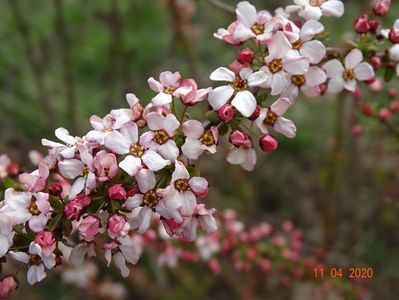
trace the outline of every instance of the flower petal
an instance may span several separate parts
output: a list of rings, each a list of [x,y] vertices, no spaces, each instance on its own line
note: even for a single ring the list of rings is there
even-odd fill
[[[221,86],[216,88],[209,92],[208,97],[208,101],[213,110],[219,110],[223,105],[227,103],[233,94],[234,93],[234,89],[230,86]]]
[[[139,171],[135,177],[140,190],[143,193],[145,193],[153,189],[154,189],[156,182],[155,175],[154,177],[154,172],[148,169],[143,169]]]
[[[234,98],[231,103],[244,117],[250,117],[254,112],[256,108],[257,103],[255,98],[250,91],[241,91],[237,93],[237,94]]]
[[[274,129],[278,132],[284,135],[289,138],[294,138],[296,135],[296,127],[294,123],[290,120],[287,119],[283,117],[278,117],[274,125]]]
[[[353,69],[360,64],[360,63],[363,59],[363,55],[362,53],[359,49],[355,48],[349,52],[345,58],[345,67],[348,69]]]
[[[222,81],[233,82],[235,79],[235,73],[230,70],[224,67],[219,67],[211,73],[210,78],[211,80],[216,81]]]

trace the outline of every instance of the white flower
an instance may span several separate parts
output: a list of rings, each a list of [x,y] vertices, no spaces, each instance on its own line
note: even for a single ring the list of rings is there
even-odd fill
[[[141,136],[140,140],[140,144],[147,148],[156,152],[160,154],[165,159],[174,162],[179,154],[179,150],[173,138],[177,129],[181,126],[175,115],[169,114],[166,116],[153,112],[146,114],[146,118],[148,126],[151,131],[145,133]]]
[[[4,201],[5,205],[3,206],[2,210],[10,219],[13,225],[24,223],[29,221],[29,228],[35,232],[39,232],[44,229],[50,216],[51,207],[48,200],[49,196],[47,193],[37,192],[38,193],[22,192],[18,192],[10,188],[5,191],[5,197]]]
[[[328,16],[341,17],[344,13],[344,5],[341,1],[337,0],[294,0],[295,5],[289,6],[286,9],[288,13],[295,12],[293,11],[298,11],[298,15],[308,20],[313,19],[317,20],[321,18],[321,16]]]
[[[115,129],[115,121],[114,117],[110,114],[108,114],[103,118],[101,118],[95,115],[91,116],[90,118],[90,122],[94,130],[89,131],[86,135],[85,138],[87,141],[92,142],[98,143],[99,145],[103,145],[105,136],[107,135]]]
[[[345,57],[345,67],[336,59],[331,60],[324,64],[322,68],[326,71],[327,78],[330,78],[327,91],[331,93],[336,93],[340,92],[344,89],[354,92],[357,84],[356,80],[364,81],[367,80],[372,79],[375,75],[373,67],[369,64],[365,62],[362,62],[363,58],[363,54],[360,50],[355,48]]]
[[[150,87],[153,91],[158,92],[158,93],[151,101],[154,106],[162,106],[171,103],[173,98],[172,96],[179,96],[182,94],[186,94],[191,91],[191,88],[184,87],[179,89],[181,77],[179,72],[171,73],[170,71],[166,71],[161,73],[160,72],[159,81],[156,80],[152,77],[148,79],[148,83]]]
[[[226,159],[230,164],[236,165],[240,165],[243,169],[247,171],[251,171],[253,170],[257,160],[256,152],[254,148],[252,147],[252,143],[251,141],[250,145],[242,145],[238,147],[234,146],[231,146],[228,152]]]
[[[257,74],[258,78],[262,77],[259,73],[263,73],[263,79],[256,82],[256,85],[263,87],[271,88],[271,95],[279,95],[290,85],[289,78],[290,75],[302,75],[306,73],[309,67],[309,63],[310,61],[308,57],[302,56],[296,51],[291,51],[292,46],[282,31],[278,31],[268,43],[269,54],[265,59],[265,66],[259,71],[253,74]]]
[[[126,262],[133,264],[136,264],[139,258],[139,257],[136,251],[136,248],[132,239],[128,234],[127,236],[117,239],[118,243],[114,242],[104,244],[105,253],[105,257],[107,261],[107,266],[109,266],[112,258],[114,259],[115,265],[120,269],[122,277],[126,277],[129,275],[130,271],[126,264]]]
[[[7,252],[11,246],[13,242],[14,233],[13,231],[11,219],[7,216],[7,214],[0,210],[0,258],[4,256]]]
[[[297,50],[301,56],[308,57],[311,64],[318,64],[324,58],[326,53],[326,49],[324,45],[319,41],[313,39],[316,35],[324,31],[324,26],[319,22],[315,20],[309,20],[303,24],[300,30],[299,37],[297,41],[293,43],[293,50]]]
[[[69,257],[69,261],[73,266],[77,266],[82,265],[86,256],[90,258],[90,257],[94,257],[96,256],[95,247],[95,243],[90,242],[88,243],[81,243],[75,246],[72,250]]]
[[[169,186],[164,190],[163,196],[167,204],[175,207],[179,207],[179,210],[182,216],[186,217],[190,217],[194,212],[197,205],[197,200],[196,195],[203,195],[207,190],[208,186],[208,182],[204,178],[200,177],[190,177],[188,172],[184,165],[181,161],[175,161],[175,169],[172,175],[171,182]]]
[[[229,82],[230,84],[218,87],[209,92],[208,100],[213,110],[218,110],[232,98],[231,104],[245,117],[250,117],[256,109],[256,99],[248,89],[251,86],[257,83],[255,76],[249,77],[253,74],[251,68],[243,68],[237,76],[230,70],[224,67],[221,67],[212,72],[209,79],[216,81],[222,81]]]
[[[259,41],[265,41],[271,38],[273,33],[274,25],[271,14],[267,11],[263,11],[257,12],[255,7],[247,1],[243,1],[238,3],[236,11],[237,17],[239,23],[235,29],[234,38],[243,42],[251,38],[255,38]]]
[[[321,69],[312,65],[305,74],[301,75],[291,75],[290,78],[291,84],[285,89],[281,95],[282,97],[286,97],[291,99],[295,99],[298,95],[300,90],[308,97],[312,97],[320,95],[320,85],[326,81],[326,76],[325,72]]]
[[[16,260],[24,263],[30,266],[27,273],[27,279],[29,284],[33,285],[34,283],[42,281],[46,276],[45,269],[51,269],[56,265],[54,253],[49,256],[43,256],[42,250],[40,246],[34,242],[31,242],[29,249],[29,254],[22,252],[16,252],[10,251],[10,255]]]
[[[45,146],[58,150],[60,155],[64,158],[73,158],[75,154],[76,150],[76,144],[81,143],[83,143],[83,139],[79,137],[74,137],[70,135],[68,131],[64,128],[59,128],[55,130],[55,136],[60,140],[66,144],[63,144],[56,142],[51,141],[47,139],[42,139],[42,145]]]
[[[200,225],[203,230],[208,234],[217,231],[217,226],[216,221],[212,214],[217,211],[214,209],[206,209],[205,204],[198,204],[193,215],[185,219],[183,225],[183,237],[189,241],[194,241],[197,235],[196,234],[197,226]]]
[[[212,126],[209,130],[205,131],[204,128],[200,122],[196,120],[190,120],[185,122],[182,126],[184,134],[186,137],[185,143],[182,146],[182,151],[185,156],[189,159],[196,160],[205,150],[212,154],[216,153],[216,145],[218,142],[218,130],[216,127]]]
[[[296,134],[296,128],[293,122],[281,116],[286,112],[286,111],[293,103],[290,99],[286,98],[279,98],[268,108],[261,108],[259,117],[254,121],[259,128],[263,134],[268,134],[268,127],[271,126],[275,129],[274,130],[284,135],[289,138],[294,138]]]
[[[128,93],[127,95],[126,93],[126,99],[130,107],[131,108],[125,109],[115,109],[110,112],[110,114],[115,120],[115,124],[114,122],[113,127],[114,129],[118,129],[122,127],[123,125],[132,121],[136,121],[141,117],[143,110],[142,106],[140,105],[139,100],[136,96],[136,95],[132,93]]]
[[[141,141],[139,143],[138,128],[135,122],[130,122],[122,126],[120,132],[116,131],[111,132],[110,134],[106,136],[104,142],[106,147],[119,155],[128,154],[118,165],[131,176],[136,175],[143,166],[143,162],[151,171],[157,171],[170,164],[170,161],[162,158],[159,154],[152,150],[147,150]]]

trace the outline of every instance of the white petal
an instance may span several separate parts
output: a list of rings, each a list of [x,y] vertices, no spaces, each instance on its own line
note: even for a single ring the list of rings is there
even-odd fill
[[[310,61],[308,57],[302,56],[302,57],[291,59],[283,59],[283,63],[284,69],[285,70],[289,73],[297,75],[302,74],[303,74],[308,70]]]
[[[251,171],[253,170],[257,160],[256,153],[256,151],[252,148],[250,149],[246,149],[246,158],[244,162],[240,164],[243,169],[247,171]]]
[[[135,177],[138,184],[139,188],[142,193],[145,193],[151,190],[155,187],[156,181],[154,174],[151,170],[147,169],[143,169],[139,171]]]
[[[178,81],[179,81],[181,77],[179,72],[171,73],[173,72],[167,71],[163,71],[165,72],[161,72],[159,77],[161,83],[164,87],[175,86]]]
[[[274,129],[278,132],[284,135],[289,138],[294,138],[296,134],[296,127],[294,123],[292,121],[282,117],[278,117],[274,125]]]
[[[23,252],[15,252],[11,251],[9,252],[13,259],[14,259],[20,262],[27,264],[29,261],[29,255]]]
[[[152,77],[150,77],[147,81],[151,89],[156,92],[162,92],[164,89],[163,85]]]
[[[208,101],[213,110],[218,110],[225,104],[226,104],[233,94],[234,93],[234,89],[230,86],[221,86],[216,88],[209,92],[208,97]]]
[[[130,209],[134,209],[142,204],[143,199],[143,195],[139,193],[131,197],[127,198],[124,204],[124,206],[125,206]]]
[[[322,15],[322,12],[320,8],[319,7],[315,7],[308,5],[307,4],[306,8],[298,13],[299,15],[307,20],[312,20],[310,19],[319,20]]]
[[[219,67],[219,68],[212,72],[210,76],[210,79],[214,81],[226,81],[231,82],[235,80],[235,73],[230,70],[224,67]]]
[[[203,135],[204,131],[203,125],[199,121],[195,120],[189,120],[185,122],[184,122],[182,126],[183,132],[186,137],[196,139],[200,138]]]
[[[32,285],[43,280],[46,276],[46,273],[45,273],[43,264],[39,264],[41,265],[32,265],[28,270],[27,275],[27,279],[29,284]]]
[[[77,159],[67,159],[69,160],[64,160],[58,163],[58,166],[61,174],[66,177],[70,179],[73,179],[82,174],[82,169],[83,171],[84,166],[83,162]]]
[[[259,71],[252,73],[248,78],[248,85],[251,86],[258,86],[266,82],[269,76],[270,75],[263,71]]]
[[[202,192],[208,188],[208,184],[207,180],[202,177],[192,177],[189,182],[190,187],[193,191],[197,193],[201,193]]]
[[[152,99],[152,104],[155,106],[162,106],[168,104],[172,102],[172,96],[173,95],[162,92],[158,94],[153,98]]]
[[[361,62],[354,70],[354,71],[356,79],[363,81],[366,80],[372,79],[375,75],[373,67],[369,64],[365,62]]]
[[[154,171],[158,171],[164,168],[165,166],[170,165],[170,161],[168,160],[163,159],[159,154],[151,150],[147,150],[141,158],[144,163],[150,170]]]
[[[226,159],[230,164],[234,164],[234,165],[243,163],[245,161],[246,155],[244,148],[240,147],[242,148],[234,148],[228,152]]]
[[[196,238],[196,234],[198,223],[198,219],[193,217],[188,219],[188,222],[185,222],[185,224],[183,228],[183,235],[187,241],[194,241]]]
[[[68,197],[70,200],[75,198],[84,188],[85,184],[86,181],[84,177],[79,177],[73,184],[69,193]]]
[[[146,115],[146,119],[148,126],[151,130],[158,130],[163,129],[164,116],[155,112],[151,112]]]
[[[173,114],[169,114],[165,117],[163,125],[165,130],[171,138],[172,137],[173,137],[176,131],[180,126],[180,124],[175,115]]]
[[[272,38],[268,44],[269,54],[268,59],[270,60],[274,58],[281,58],[285,56],[286,54],[292,47],[290,43],[282,31],[277,31],[277,32]]]
[[[244,117],[250,117],[253,113],[255,111],[257,102],[255,98],[250,91],[241,91],[237,93],[237,94],[234,98],[231,103]]]
[[[274,102],[271,106],[270,108],[272,112],[273,112],[279,116],[283,115],[286,111],[292,104],[292,102],[290,99],[286,98],[280,98]]]
[[[174,162],[177,158],[179,154],[179,149],[176,144],[174,140],[170,139],[164,144],[158,147],[158,152],[166,159],[172,162]]]
[[[183,162],[177,160],[175,163],[175,169],[173,173],[172,174],[171,182],[173,182],[177,180],[178,179],[189,179],[190,177],[190,176],[186,168],[183,163]]]
[[[356,89],[357,84],[356,80],[350,80],[352,81],[345,82],[344,87],[346,89],[352,92],[354,92]]]
[[[197,203],[195,195],[190,191],[185,191],[187,192],[180,193],[182,206],[180,207],[180,211],[183,216],[190,216],[193,214]]]
[[[309,58],[311,64],[317,64],[325,57],[326,53],[326,49],[324,45],[320,41],[316,40],[312,40],[312,41],[305,42],[300,49],[300,53],[304,56]]]
[[[256,8],[247,1],[242,1],[237,4],[237,7],[236,12],[238,21],[244,25],[249,28],[250,27],[256,22],[257,18],[257,13]]]
[[[342,77],[343,71],[344,73],[344,68],[340,62],[336,59],[334,59],[329,61],[322,66],[322,69],[326,71],[327,77],[331,78],[332,77]]]
[[[202,144],[199,139],[186,138],[186,140],[184,144],[183,144],[181,148],[184,156],[185,156],[189,159],[197,160],[198,158],[204,151]]]
[[[118,154],[125,154],[129,153],[130,147],[131,144],[129,142],[122,134],[117,131],[111,131],[104,139],[104,143],[105,147],[114,152]]]
[[[327,92],[332,93],[338,93],[342,91],[344,87],[345,83],[345,81],[340,77],[334,77],[332,78],[331,78],[328,84]]]
[[[272,82],[271,89],[272,87],[271,95],[276,95],[281,94],[286,87],[289,86],[290,83],[287,77],[287,76],[286,72],[282,71],[279,72],[274,74],[272,78]]]
[[[138,127],[136,123],[134,122],[129,122],[121,127],[120,132],[121,130],[121,133],[125,138],[126,139],[129,146],[138,142]]]
[[[139,216],[138,214],[139,219],[139,223],[140,225],[138,229],[138,232],[142,234],[150,227],[151,220],[153,215],[152,209],[148,207],[143,207],[140,211]]]
[[[328,16],[341,17],[344,13],[344,5],[341,1],[335,0],[330,0],[325,2],[321,5],[321,9],[322,11],[324,16]]]
[[[345,58],[345,65],[347,69],[353,69],[360,64],[360,63],[363,59],[363,55],[361,51],[359,49],[355,48],[356,49],[351,50]]]
[[[59,128],[55,130],[55,136],[62,141],[69,145],[74,145],[76,141],[75,138],[73,138],[65,128]]]
[[[256,37],[256,35],[252,30],[240,23],[239,23],[234,32],[234,38],[240,41],[245,41],[252,38]]]
[[[125,278],[128,277],[128,276],[130,272],[129,268],[126,266],[126,262],[124,257],[121,252],[118,252],[113,255],[113,258],[116,266],[120,269],[121,273],[121,276]]]
[[[131,156],[133,155],[127,155],[118,165],[118,166],[131,176],[133,176],[137,174],[142,168],[142,166],[141,159],[137,157]]]
[[[312,68],[311,66],[306,74],[305,72],[305,77],[306,85],[311,86],[317,86],[325,82],[326,80],[326,76],[325,72],[321,69],[317,67],[312,66]]]
[[[314,36],[324,31],[324,26],[319,22],[315,20],[309,20],[303,24],[302,29],[301,27],[300,37],[302,41],[307,41],[311,40]]]

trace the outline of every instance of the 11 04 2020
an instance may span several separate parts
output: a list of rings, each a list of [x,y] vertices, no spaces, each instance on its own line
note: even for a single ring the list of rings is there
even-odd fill
[[[374,278],[374,269],[370,267],[351,267],[347,268],[337,267],[332,267],[328,269],[322,267],[318,267],[313,269],[313,274],[314,278],[319,279],[327,278],[338,279],[363,280],[362,279],[366,280]]]

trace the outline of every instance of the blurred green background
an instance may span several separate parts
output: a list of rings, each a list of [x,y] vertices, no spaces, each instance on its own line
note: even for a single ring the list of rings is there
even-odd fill
[[[68,128],[72,134],[82,135],[90,128],[88,118],[93,114],[103,115],[113,108],[126,107],[125,93],[134,92],[144,103],[148,103],[154,93],[147,87],[146,79],[164,70],[180,71],[183,77],[196,79],[201,87],[211,85],[208,75],[217,67],[226,65],[235,58],[235,49],[211,36],[218,28],[228,26],[234,16],[202,0],[0,0],[0,129],[0,152],[9,154],[14,160],[28,165],[27,150],[34,149],[45,152],[39,141],[44,137],[53,139],[53,131],[60,126]],[[398,143],[385,128],[358,115],[351,97],[345,96],[339,98],[299,99],[288,115],[297,124],[298,136],[292,141],[279,136],[279,151],[268,155],[260,154],[255,172],[247,173],[224,162],[223,153],[204,162],[202,171],[212,186],[207,202],[220,210],[231,207],[238,211],[240,219],[249,225],[262,221],[278,224],[287,219],[293,220],[296,226],[304,230],[308,248],[323,248],[326,254],[325,261],[330,267],[371,266],[376,271],[365,299],[396,299],[399,292],[399,226]],[[254,299],[250,296],[239,295],[231,282],[211,276],[205,267],[182,267],[169,274],[168,284],[158,284],[156,273],[161,272],[146,259],[133,268],[126,299],[239,299]],[[29,289],[25,284],[13,299],[83,299],[89,297],[80,290],[61,282],[56,274],[50,279]],[[368,1],[346,1],[346,16],[341,19],[325,19],[323,22],[330,33],[329,45],[339,46],[343,40],[351,37],[353,18],[369,5]],[[300,294],[298,286],[269,288],[261,284],[252,288],[257,299],[310,299]],[[274,10],[290,1],[250,1],[260,9]],[[358,139],[351,138],[350,128],[360,122],[365,125],[366,135]],[[375,106],[388,100],[384,92],[367,96]],[[251,274],[234,274],[243,285],[251,279]],[[338,286],[330,299],[348,299],[341,295]],[[221,1],[234,7],[238,1]],[[390,12],[389,21],[394,20],[396,14]],[[399,8],[396,3],[392,11],[397,12]],[[342,285],[348,284],[342,279]]]

